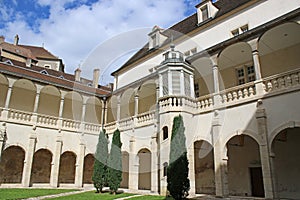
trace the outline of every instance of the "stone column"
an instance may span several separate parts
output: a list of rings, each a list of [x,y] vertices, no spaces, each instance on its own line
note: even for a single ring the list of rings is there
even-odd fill
[[[134,113],[135,118],[139,113],[139,97],[137,93],[134,97],[134,101],[135,105],[134,110],[135,108]]]
[[[61,97],[59,111],[59,117],[58,128],[61,129],[63,124],[63,118],[62,120],[63,113],[64,101],[64,97]]]
[[[101,101],[102,103],[102,112],[101,119],[102,129],[103,129],[105,124],[107,121],[107,111],[106,107],[107,109],[107,104],[106,99]]]
[[[163,79],[162,74],[159,74],[159,93],[158,97],[163,97],[163,87],[164,87],[163,83]]]
[[[180,93],[181,95],[185,95],[185,83],[184,76],[184,72],[182,69],[180,72]]]
[[[4,107],[3,115],[3,119],[8,119],[8,115],[9,105],[11,97],[13,84],[15,82],[9,81],[9,84],[7,93]]]
[[[215,105],[219,105],[221,102],[221,97],[219,93],[220,93],[219,77],[219,69],[217,65],[213,65],[212,70],[213,70],[213,74],[214,90],[214,103]]]
[[[195,176],[195,172],[194,155],[194,142],[192,142],[190,146],[188,148],[187,156],[188,158],[189,164],[188,168],[189,166],[189,174],[190,186],[189,195],[190,197],[194,197],[196,195],[196,191]]]
[[[191,74],[189,77],[190,77],[190,91],[191,93],[190,94],[192,98],[195,98],[194,83],[194,75]]]
[[[116,122],[117,120],[117,126],[119,129],[119,122],[121,118],[121,98],[119,95],[117,98],[117,115],[116,118],[117,116]]]
[[[84,124],[85,120],[86,108],[86,101],[85,99],[82,105],[82,112],[80,126],[80,131],[83,135],[84,131],[84,127],[85,123]]]
[[[129,161],[129,185],[129,190],[133,192],[138,190],[138,169],[139,165],[137,161],[137,155],[135,153],[135,139],[132,137],[130,140],[130,144]]]
[[[257,49],[254,49],[252,52],[253,59],[255,72],[256,79],[255,83],[256,91],[257,94],[262,95],[265,93],[263,84],[262,80],[261,69],[259,58],[259,53]]]
[[[227,152],[223,152],[228,150],[223,149],[223,144],[221,139],[220,132],[221,125],[219,121],[218,115],[218,111],[215,111],[215,116],[212,127],[212,138],[214,153],[214,162],[215,174],[215,178],[216,196],[219,197],[228,197],[229,195],[228,183],[228,179],[227,162],[228,164]]]
[[[6,123],[3,123],[0,128],[0,161],[1,163],[2,152],[4,151],[5,145],[7,138],[6,127]]]
[[[37,91],[34,104],[33,112],[33,116],[32,120],[35,125],[37,122],[37,112],[39,104],[40,94],[40,89],[41,88],[37,87]]]
[[[80,142],[79,153],[77,157],[76,164],[75,181],[75,185],[76,187],[80,187],[80,189],[83,185],[83,181],[84,165],[85,148],[85,144],[81,143]]]
[[[158,193],[158,159],[157,139],[157,135],[155,133],[155,135],[151,137],[151,192]]]
[[[272,170],[271,162],[270,157],[270,153],[268,139],[267,118],[266,113],[264,108],[262,108],[262,102],[260,99],[258,103],[258,108],[256,112],[256,117],[258,128],[258,133],[260,136],[262,140],[261,139],[261,144],[259,144],[261,162],[262,168],[265,196],[266,199],[274,199],[275,197],[275,190],[274,186],[275,186],[273,179],[275,177]]]
[[[31,185],[30,181],[32,168],[33,158],[36,146],[36,141],[37,137],[35,132],[36,128],[35,126],[33,129],[33,130],[30,135],[29,140],[28,147],[26,152],[26,156],[24,162],[23,172],[22,179],[22,186],[24,187],[28,187]]]
[[[58,137],[57,135],[55,151],[52,158],[51,169],[50,181],[50,185],[53,187],[58,187],[59,172],[60,158],[62,151],[62,146],[63,144],[62,137],[60,134]]]

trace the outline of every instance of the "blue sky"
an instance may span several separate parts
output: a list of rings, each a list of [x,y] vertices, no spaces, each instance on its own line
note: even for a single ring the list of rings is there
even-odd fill
[[[66,66],[66,72],[71,73],[81,64],[86,60],[93,50],[115,37],[134,30],[142,30],[143,35],[138,35],[143,39],[137,40],[141,43],[136,45],[137,48],[147,41],[147,35],[145,29],[150,30],[155,24],[165,29],[197,11],[194,6],[201,0],[104,0],[0,0],[0,35],[5,36],[7,42],[12,42],[15,35],[18,34],[20,38],[20,43],[40,46],[44,45],[49,51],[63,59]],[[132,54],[136,49],[125,49]],[[93,67],[105,68],[103,66],[92,66]],[[81,66],[89,69],[91,66]],[[137,42],[128,40],[127,42]]]

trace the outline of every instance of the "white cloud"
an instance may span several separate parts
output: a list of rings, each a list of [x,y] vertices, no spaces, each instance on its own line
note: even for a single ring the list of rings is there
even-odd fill
[[[50,14],[49,18],[40,20],[38,27],[33,28],[28,25],[22,17],[18,17],[15,21],[7,23],[5,28],[1,30],[8,39],[8,36],[12,40],[15,34],[19,34],[21,44],[28,44],[37,45],[41,46],[43,42],[46,48],[53,53],[63,59],[68,73],[72,73],[77,68],[79,63],[87,57],[92,50],[102,43],[110,38],[119,34],[139,28],[152,27],[156,25],[166,28],[179,20],[184,18],[184,14],[186,10],[185,0],[125,0],[102,0],[95,3],[90,6],[82,5],[72,9],[65,9],[66,3],[74,2],[74,0],[38,0],[38,3],[43,6],[50,6]]]

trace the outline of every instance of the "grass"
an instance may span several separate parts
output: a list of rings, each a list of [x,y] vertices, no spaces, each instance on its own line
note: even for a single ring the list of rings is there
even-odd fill
[[[86,200],[100,200],[98,199],[105,200],[111,200],[119,198],[126,197],[134,195],[134,194],[125,193],[121,193],[119,194],[113,195],[107,192],[105,193],[95,193],[95,191],[88,191],[90,192],[86,192],[78,194],[71,195],[54,198],[51,198],[51,200]]]
[[[175,200],[171,197],[160,196],[144,195],[146,196],[141,196],[130,198],[133,200],[146,200],[144,199],[149,200]]]
[[[3,199],[7,200],[20,199],[33,197],[42,196],[48,195],[57,194],[74,191],[77,191],[73,189],[30,189],[12,188],[1,188],[0,191],[0,199],[3,200]]]

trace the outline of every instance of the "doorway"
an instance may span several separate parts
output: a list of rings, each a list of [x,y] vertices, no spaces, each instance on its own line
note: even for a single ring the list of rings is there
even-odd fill
[[[251,187],[252,196],[259,197],[264,197],[264,188],[263,183],[262,168],[260,167],[252,167],[248,169],[250,169]]]

